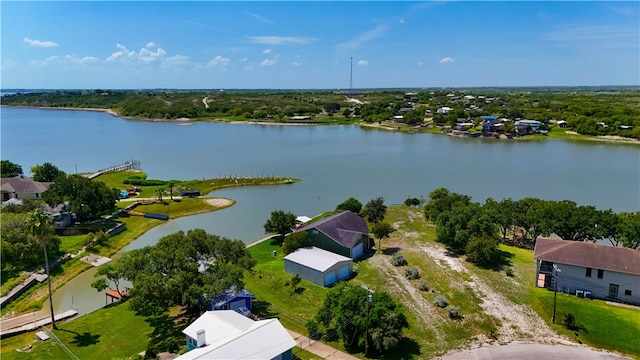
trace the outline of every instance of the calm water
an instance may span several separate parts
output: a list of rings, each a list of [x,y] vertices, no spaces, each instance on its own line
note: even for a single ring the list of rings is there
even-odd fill
[[[408,197],[426,197],[431,190],[441,187],[472,196],[475,201],[482,202],[490,196],[495,199],[533,197],[556,200],[568,199],[582,205],[594,205],[598,208],[618,211],[638,211],[640,207],[640,146],[546,139],[537,141],[509,141],[453,138],[444,135],[395,133],[350,126],[274,126],[215,123],[196,123],[191,126],[180,126],[175,123],[125,120],[101,112],[25,109],[1,107],[1,157],[22,165],[25,171],[35,165],[49,161],[68,173],[93,171],[133,159],[140,161],[149,178],[172,179],[212,178],[220,176],[283,176],[301,178],[300,184],[272,187],[254,187],[220,190],[209,195],[231,198],[237,201],[236,205],[221,211],[173,220],[150,231],[128,247],[135,248],[154,243],[160,237],[176,231],[197,228],[250,243],[264,236],[263,225],[272,210],[281,209],[300,215],[312,216],[335,207],[339,203],[352,196],[364,203],[381,195],[387,204],[401,203]],[[73,304],[81,307],[79,299],[98,297],[90,307],[101,306],[105,298],[88,287],[90,281],[84,280],[56,292],[57,309],[66,310]]]

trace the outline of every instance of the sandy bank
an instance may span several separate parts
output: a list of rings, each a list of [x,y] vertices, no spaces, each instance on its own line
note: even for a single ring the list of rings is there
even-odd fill
[[[234,204],[234,201],[229,199],[221,198],[209,198],[205,201],[207,201],[207,203],[215,207],[221,208],[226,207],[228,207]]]

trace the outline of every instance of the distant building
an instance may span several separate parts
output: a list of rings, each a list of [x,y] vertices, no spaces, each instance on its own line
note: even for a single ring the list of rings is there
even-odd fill
[[[353,262],[351,258],[340,255],[315,247],[310,247],[306,248],[301,248],[287,255],[284,259],[284,267],[287,274],[294,275],[298,274],[301,278],[321,286],[329,286],[340,280],[350,277],[353,271]]]
[[[516,128],[516,132],[521,135],[529,133],[530,131],[534,133],[538,132],[540,128],[541,124],[541,122],[533,120],[519,120],[515,122]]]
[[[363,255],[364,251],[369,249],[369,244],[368,227],[366,221],[358,215],[350,211],[345,211],[325,218],[305,226],[295,231],[306,231],[313,246],[344,256],[355,259]]]
[[[437,113],[446,114],[447,114],[453,109],[449,107],[441,107],[437,109]]]

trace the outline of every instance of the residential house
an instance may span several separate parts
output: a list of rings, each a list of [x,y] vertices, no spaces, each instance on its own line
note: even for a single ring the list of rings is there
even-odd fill
[[[296,116],[292,116],[288,119],[290,120],[297,121],[306,120],[310,120],[311,118],[311,116],[305,115],[300,115]]]
[[[296,342],[277,319],[260,320],[256,321],[230,310],[223,310],[219,311],[207,311],[182,331],[186,335],[188,352],[177,358],[181,360],[192,359],[253,359],[276,360],[289,360],[293,358],[292,349],[296,346]]]
[[[331,252],[354,259],[360,257],[364,252],[370,248],[367,223],[362,217],[350,211],[345,211],[325,218],[305,226],[295,231],[306,231],[311,241],[312,245]]]
[[[595,244],[590,242],[585,242],[539,238],[536,242],[534,257],[536,261],[536,286],[555,290],[557,280],[557,290],[562,292],[584,297],[590,297],[640,305],[640,250]]]
[[[63,229],[74,224],[74,216],[68,210],[66,204],[59,204],[53,207],[46,204],[42,206],[43,211],[51,216],[54,222],[54,229]]]
[[[496,116],[483,116],[482,131],[485,132],[491,132],[495,131],[495,127],[494,122],[499,118]]]
[[[462,122],[464,123],[460,123],[456,124],[455,129],[455,130],[464,131],[465,131],[475,126],[474,125],[473,123],[466,122]]]
[[[529,131],[534,132],[534,133],[539,131],[541,124],[541,122],[533,120],[519,120],[515,122],[516,130],[516,132],[521,135],[529,133]]]
[[[284,267],[287,274],[295,275],[298,274],[301,278],[309,281],[321,286],[330,286],[336,282],[350,277],[353,271],[353,259],[340,255],[315,247],[308,247],[306,248],[300,248],[284,257]]]
[[[559,120],[561,121],[557,121],[557,123],[556,123],[559,128],[566,128],[568,124],[567,121],[563,120]]]
[[[437,109],[437,113],[446,114],[447,114],[453,109],[449,107],[441,107]]]
[[[256,298],[253,294],[244,289],[237,291],[235,287],[228,289],[223,293],[216,297],[208,301],[207,310],[233,310],[245,316],[249,316],[251,314],[252,304],[252,300]]]
[[[10,198],[23,199],[41,199],[43,193],[48,189],[51,183],[49,182],[40,182],[32,180],[32,179],[22,175],[9,178],[0,178],[0,185],[2,200],[3,201],[9,200]]]

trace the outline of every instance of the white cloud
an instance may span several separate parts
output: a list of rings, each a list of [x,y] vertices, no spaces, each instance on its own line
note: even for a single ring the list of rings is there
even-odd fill
[[[31,47],[57,47],[58,43],[51,41],[44,41],[36,40],[25,37],[24,42],[28,44]]]
[[[219,55],[215,57],[207,64],[207,66],[212,67],[216,67],[216,66],[220,67],[224,67],[225,66],[229,63],[230,59],[228,58],[223,57]]]
[[[249,12],[245,12],[246,14],[251,16],[265,23],[272,25],[276,25],[275,23],[257,14]]]
[[[118,50],[110,55],[106,60],[107,62],[118,61],[136,61],[146,63],[151,63],[165,56],[166,52],[163,48],[159,48],[155,51],[151,50],[149,45],[153,44],[152,48],[156,45],[152,43],[148,43],[147,45],[138,52],[132,50],[128,50],[124,45],[118,44],[116,46]]]
[[[150,42],[146,44],[145,47],[145,48],[149,48],[148,49],[156,47],[156,44],[154,42]]]
[[[423,62],[419,62],[418,61],[417,66],[422,66],[425,64]]]
[[[442,64],[455,62],[455,59],[454,59],[450,57],[445,57],[441,59],[440,59],[439,63]]]
[[[263,52],[263,54],[267,54],[271,53],[272,49],[265,49]]]
[[[88,65],[98,63],[101,61],[97,58],[92,56],[88,56],[80,57],[76,55],[66,55],[64,56],[52,56],[47,58],[43,60],[34,60],[29,63],[30,65],[38,67],[46,67],[50,65],[62,65],[66,64],[79,65]]]
[[[352,50],[357,48],[372,40],[381,36],[386,32],[387,28],[384,24],[380,24],[375,28],[360,34],[349,40],[345,42],[338,44],[336,48],[343,50]]]
[[[238,61],[242,62],[245,62],[249,59],[247,57],[244,57]]]
[[[270,59],[265,59],[259,64],[262,66],[272,66],[277,64],[278,62],[279,55],[276,55],[274,58]]]
[[[91,64],[99,62],[99,59],[91,56],[79,57],[75,55],[65,55],[64,60],[73,64]]]
[[[270,36],[269,36],[248,36],[249,42],[256,43],[272,45],[299,45],[308,44],[315,40],[311,38],[295,37]]]
[[[161,64],[165,67],[172,67],[184,65],[188,63],[188,58],[187,56],[179,55],[174,55],[176,56],[167,57]]]
[[[290,64],[293,66],[302,66],[303,64],[303,63],[299,61],[295,61]]]
[[[369,65],[369,62],[365,60],[359,60],[357,63],[357,65],[362,66]]]

